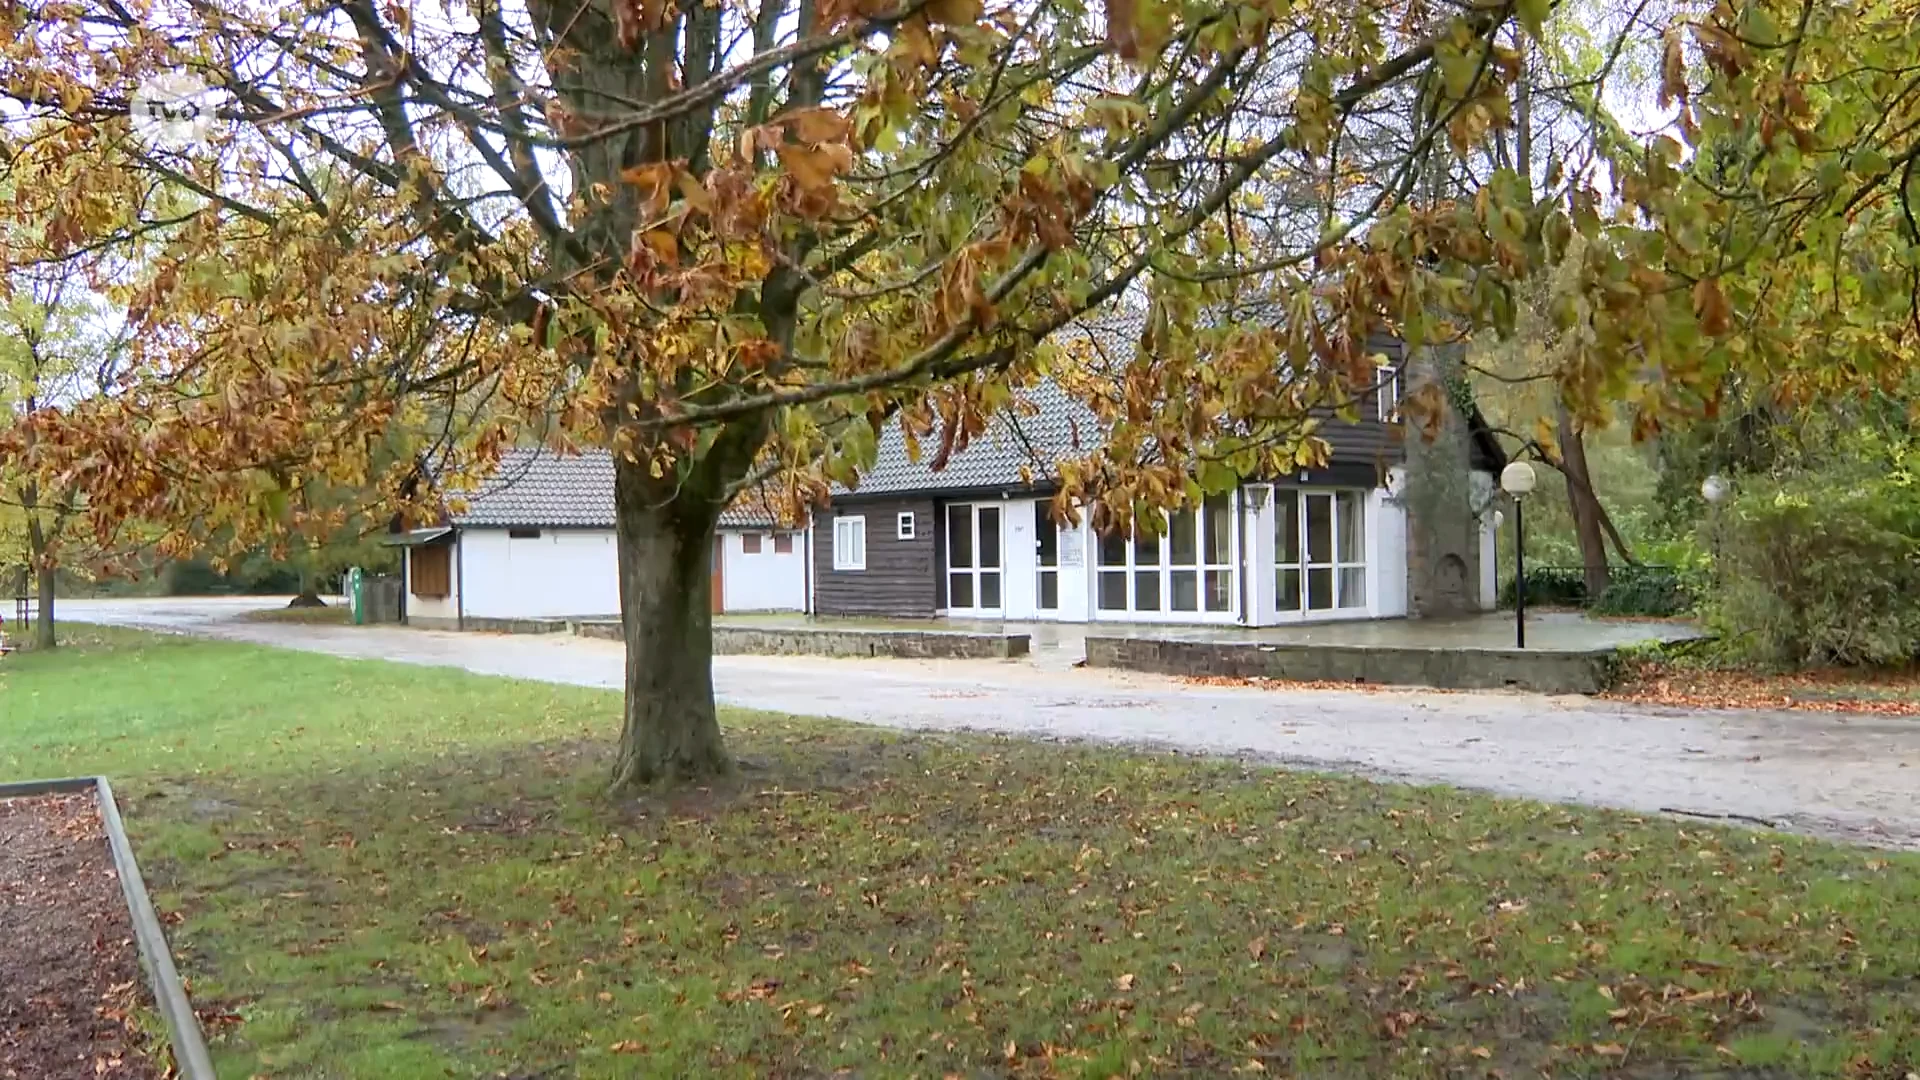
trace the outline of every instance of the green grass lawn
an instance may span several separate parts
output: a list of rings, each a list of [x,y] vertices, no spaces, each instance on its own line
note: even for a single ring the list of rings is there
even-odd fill
[[[1599,812],[1170,757],[974,737],[908,737],[824,721],[730,714],[727,731],[745,766],[737,782],[669,798],[615,805],[599,796],[618,705],[613,694],[419,668],[73,627],[69,649],[0,660],[0,779],[105,771],[117,780],[142,861],[209,1025],[222,1077],[327,1077],[948,1076],[1631,1076],[1904,1078],[1920,1056],[1920,859]]]

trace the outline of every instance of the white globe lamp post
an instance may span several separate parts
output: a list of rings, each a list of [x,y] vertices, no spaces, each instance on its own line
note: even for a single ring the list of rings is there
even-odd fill
[[[1526,586],[1524,574],[1524,534],[1522,506],[1525,497],[1533,491],[1537,483],[1536,473],[1527,462],[1515,461],[1505,466],[1500,478],[1501,488],[1512,498],[1514,507],[1516,575],[1516,648],[1525,649],[1525,614]]]

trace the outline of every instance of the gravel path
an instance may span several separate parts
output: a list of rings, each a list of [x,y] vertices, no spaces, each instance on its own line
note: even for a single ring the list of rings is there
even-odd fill
[[[1089,670],[1043,670],[1022,662],[863,660],[727,656],[713,662],[717,695],[724,704],[913,729],[972,729],[1055,738],[1146,744],[1212,754],[1244,754],[1287,764],[1648,812],[1668,811],[1769,821],[1792,830],[1864,844],[1920,850],[1920,720],[1803,712],[1694,712],[1511,693],[1278,690],[1193,686],[1157,676]],[[460,667],[474,672],[594,686],[618,687],[624,659],[618,643],[561,637],[447,633],[387,627],[355,628],[235,621],[232,616],[262,601],[251,599],[68,602],[64,618],[168,629],[350,657]]]

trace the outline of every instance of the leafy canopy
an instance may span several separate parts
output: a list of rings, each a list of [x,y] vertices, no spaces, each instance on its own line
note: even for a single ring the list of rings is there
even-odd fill
[[[238,0],[10,4],[0,15],[6,219],[47,224],[0,255],[9,268],[143,247],[135,270],[94,276],[138,321],[128,369],[111,394],[35,419],[34,466],[80,483],[93,513],[164,521],[181,534],[280,528],[287,492],[313,473],[399,501],[423,497],[422,460],[458,480],[517,437],[613,446],[624,466],[621,493],[701,530],[739,487],[764,482],[789,507],[855,478],[894,417],[920,452],[944,458],[1036,378],[1056,377],[1114,427],[1109,447],[1059,465],[1067,495],[1161,504],[1315,458],[1310,410],[1341,406],[1376,376],[1363,342],[1383,327],[1422,342],[1513,323],[1514,290],[1585,240],[1554,314],[1565,343],[1561,388],[1585,414],[1621,401],[1647,434],[1676,413],[1711,411],[1728,371],[1765,371],[1784,394],[1832,393],[1879,379],[1908,355],[1920,244],[1906,198],[1919,141],[1920,46],[1912,2],[1643,4],[1612,21],[1533,0],[1452,5],[1364,0],[1017,0],[549,0],[284,6]],[[1432,184],[1509,131],[1526,36],[1599,67],[1577,88],[1570,150],[1537,170],[1470,166],[1468,191]],[[209,83],[219,113],[204,144],[174,151],[131,132],[127,113],[140,80],[179,69]],[[1621,55],[1659,55],[1652,136],[1611,116]],[[1063,327],[1127,312],[1139,347],[1112,354],[1052,336]]]

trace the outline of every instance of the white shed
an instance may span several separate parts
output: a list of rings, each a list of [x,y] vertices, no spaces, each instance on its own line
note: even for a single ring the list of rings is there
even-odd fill
[[[567,456],[546,449],[509,450],[494,473],[438,526],[394,534],[389,541],[404,547],[403,622],[438,629],[508,629],[515,621],[618,617],[620,610],[611,458],[602,450]],[[715,611],[800,611],[806,609],[809,542],[806,529],[781,530],[767,513],[740,505],[725,510],[715,542]]]
[[[722,512],[716,536],[719,572],[716,581],[719,593],[718,610],[725,612],[805,612],[808,607],[808,578],[812,563],[811,530],[803,524],[793,528],[781,528],[772,514],[751,500],[740,500]]]

